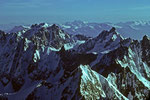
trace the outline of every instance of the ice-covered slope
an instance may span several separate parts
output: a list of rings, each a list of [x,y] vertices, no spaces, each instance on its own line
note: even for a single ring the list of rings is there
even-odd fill
[[[114,84],[110,81],[116,81],[112,79],[111,74],[110,75],[108,78],[106,78],[92,70],[91,70],[90,66],[85,66],[87,65],[83,66],[81,65],[80,67],[82,71],[81,82],[80,87],[81,95],[83,95],[85,99],[95,100],[102,99],[109,99],[128,100],[123,94],[119,92],[116,86],[116,84]]]
[[[0,99],[19,100],[59,100],[63,99],[67,100],[94,99],[111,100],[109,99],[124,100],[128,100],[140,99],[144,100],[148,99],[149,95],[150,85],[150,49],[149,47],[150,43],[150,39],[145,35],[141,41],[134,40],[130,38],[126,39],[116,32],[115,28],[113,28],[109,31],[104,31],[94,38],[90,38],[82,35],[71,35],[67,33],[60,28],[55,24],[51,26],[45,23],[38,24],[32,25],[29,29],[22,33],[16,33],[8,34],[2,31],[0,31],[0,51]]]

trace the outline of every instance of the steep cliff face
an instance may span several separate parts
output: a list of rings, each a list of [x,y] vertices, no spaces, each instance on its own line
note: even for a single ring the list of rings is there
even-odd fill
[[[29,29],[23,32],[13,33],[9,34],[2,31],[0,31],[0,95],[0,99],[19,100],[48,100],[46,99],[55,100],[59,100],[63,99],[68,100],[75,100],[84,99],[93,100],[97,99],[108,100],[112,99],[123,100],[121,99],[128,100],[141,99],[145,100],[149,98],[150,82],[150,47],[150,39],[145,35],[141,41],[133,40],[129,38],[125,39],[112,28],[110,31],[104,31],[94,38],[91,38],[80,35],[70,35],[55,25],[50,26],[44,23],[32,25]]]
[[[102,56],[97,64],[96,64],[91,68],[106,77],[109,77],[111,71],[112,72],[113,72],[116,79],[115,80],[115,86],[117,86],[119,91],[126,97],[130,97],[130,99],[145,99],[149,97],[150,81],[149,77],[150,71],[149,64],[148,66],[149,59],[147,59],[145,58],[149,58],[149,54],[148,53],[145,55],[146,50],[150,51],[149,50],[145,48],[150,46],[145,46],[143,43],[143,41],[145,41],[144,37],[142,41],[132,40],[130,42],[128,46],[126,45],[124,46],[122,45],[118,48],[108,53],[101,55]],[[146,44],[149,45],[148,43],[150,41],[146,41],[148,42]],[[146,40],[148,40],[149,39],[147,37]],[[143,60],[144,57],[146,60]],[[125,41],[127,40],[122,40]]]

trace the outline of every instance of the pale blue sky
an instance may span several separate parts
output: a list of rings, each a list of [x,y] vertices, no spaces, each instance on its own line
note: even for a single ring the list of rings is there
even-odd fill
[[[91,22],[118,22],[122,21],[139,20],[150,20],[150,0],[0,0],[0,24],[9,23],[35,23],[44,22],[57,23],[61,23],[66,21],[79,20],[83,20]]]

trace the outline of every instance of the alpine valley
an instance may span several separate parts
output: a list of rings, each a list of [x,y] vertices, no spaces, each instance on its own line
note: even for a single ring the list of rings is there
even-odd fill
[[[35,24],[30,27],[24,27],[22,26],[16,27],[9,33],[3,32],[5,31],[0,31],[0,99],[3,100],[149,100],[150,94],[150,38],[146,35],[141,38],[140,36],[141,40],[137,40],[129,38],[123,38],[116,30],[115,26],[108,30],[104,30],[99,34],[95,37],[89,37],[82,34],[71,34],[69,30],[65,30],[66,26],[58,25],[51,25],[44,23]],[[70,28],[69,24],[67,24]]]

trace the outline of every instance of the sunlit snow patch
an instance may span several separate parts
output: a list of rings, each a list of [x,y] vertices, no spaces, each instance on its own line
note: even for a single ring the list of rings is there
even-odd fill
[[[33,61],[36,62],[38,62],[36,61],[40,59],[40,54],[38,50],[35,50]]]

